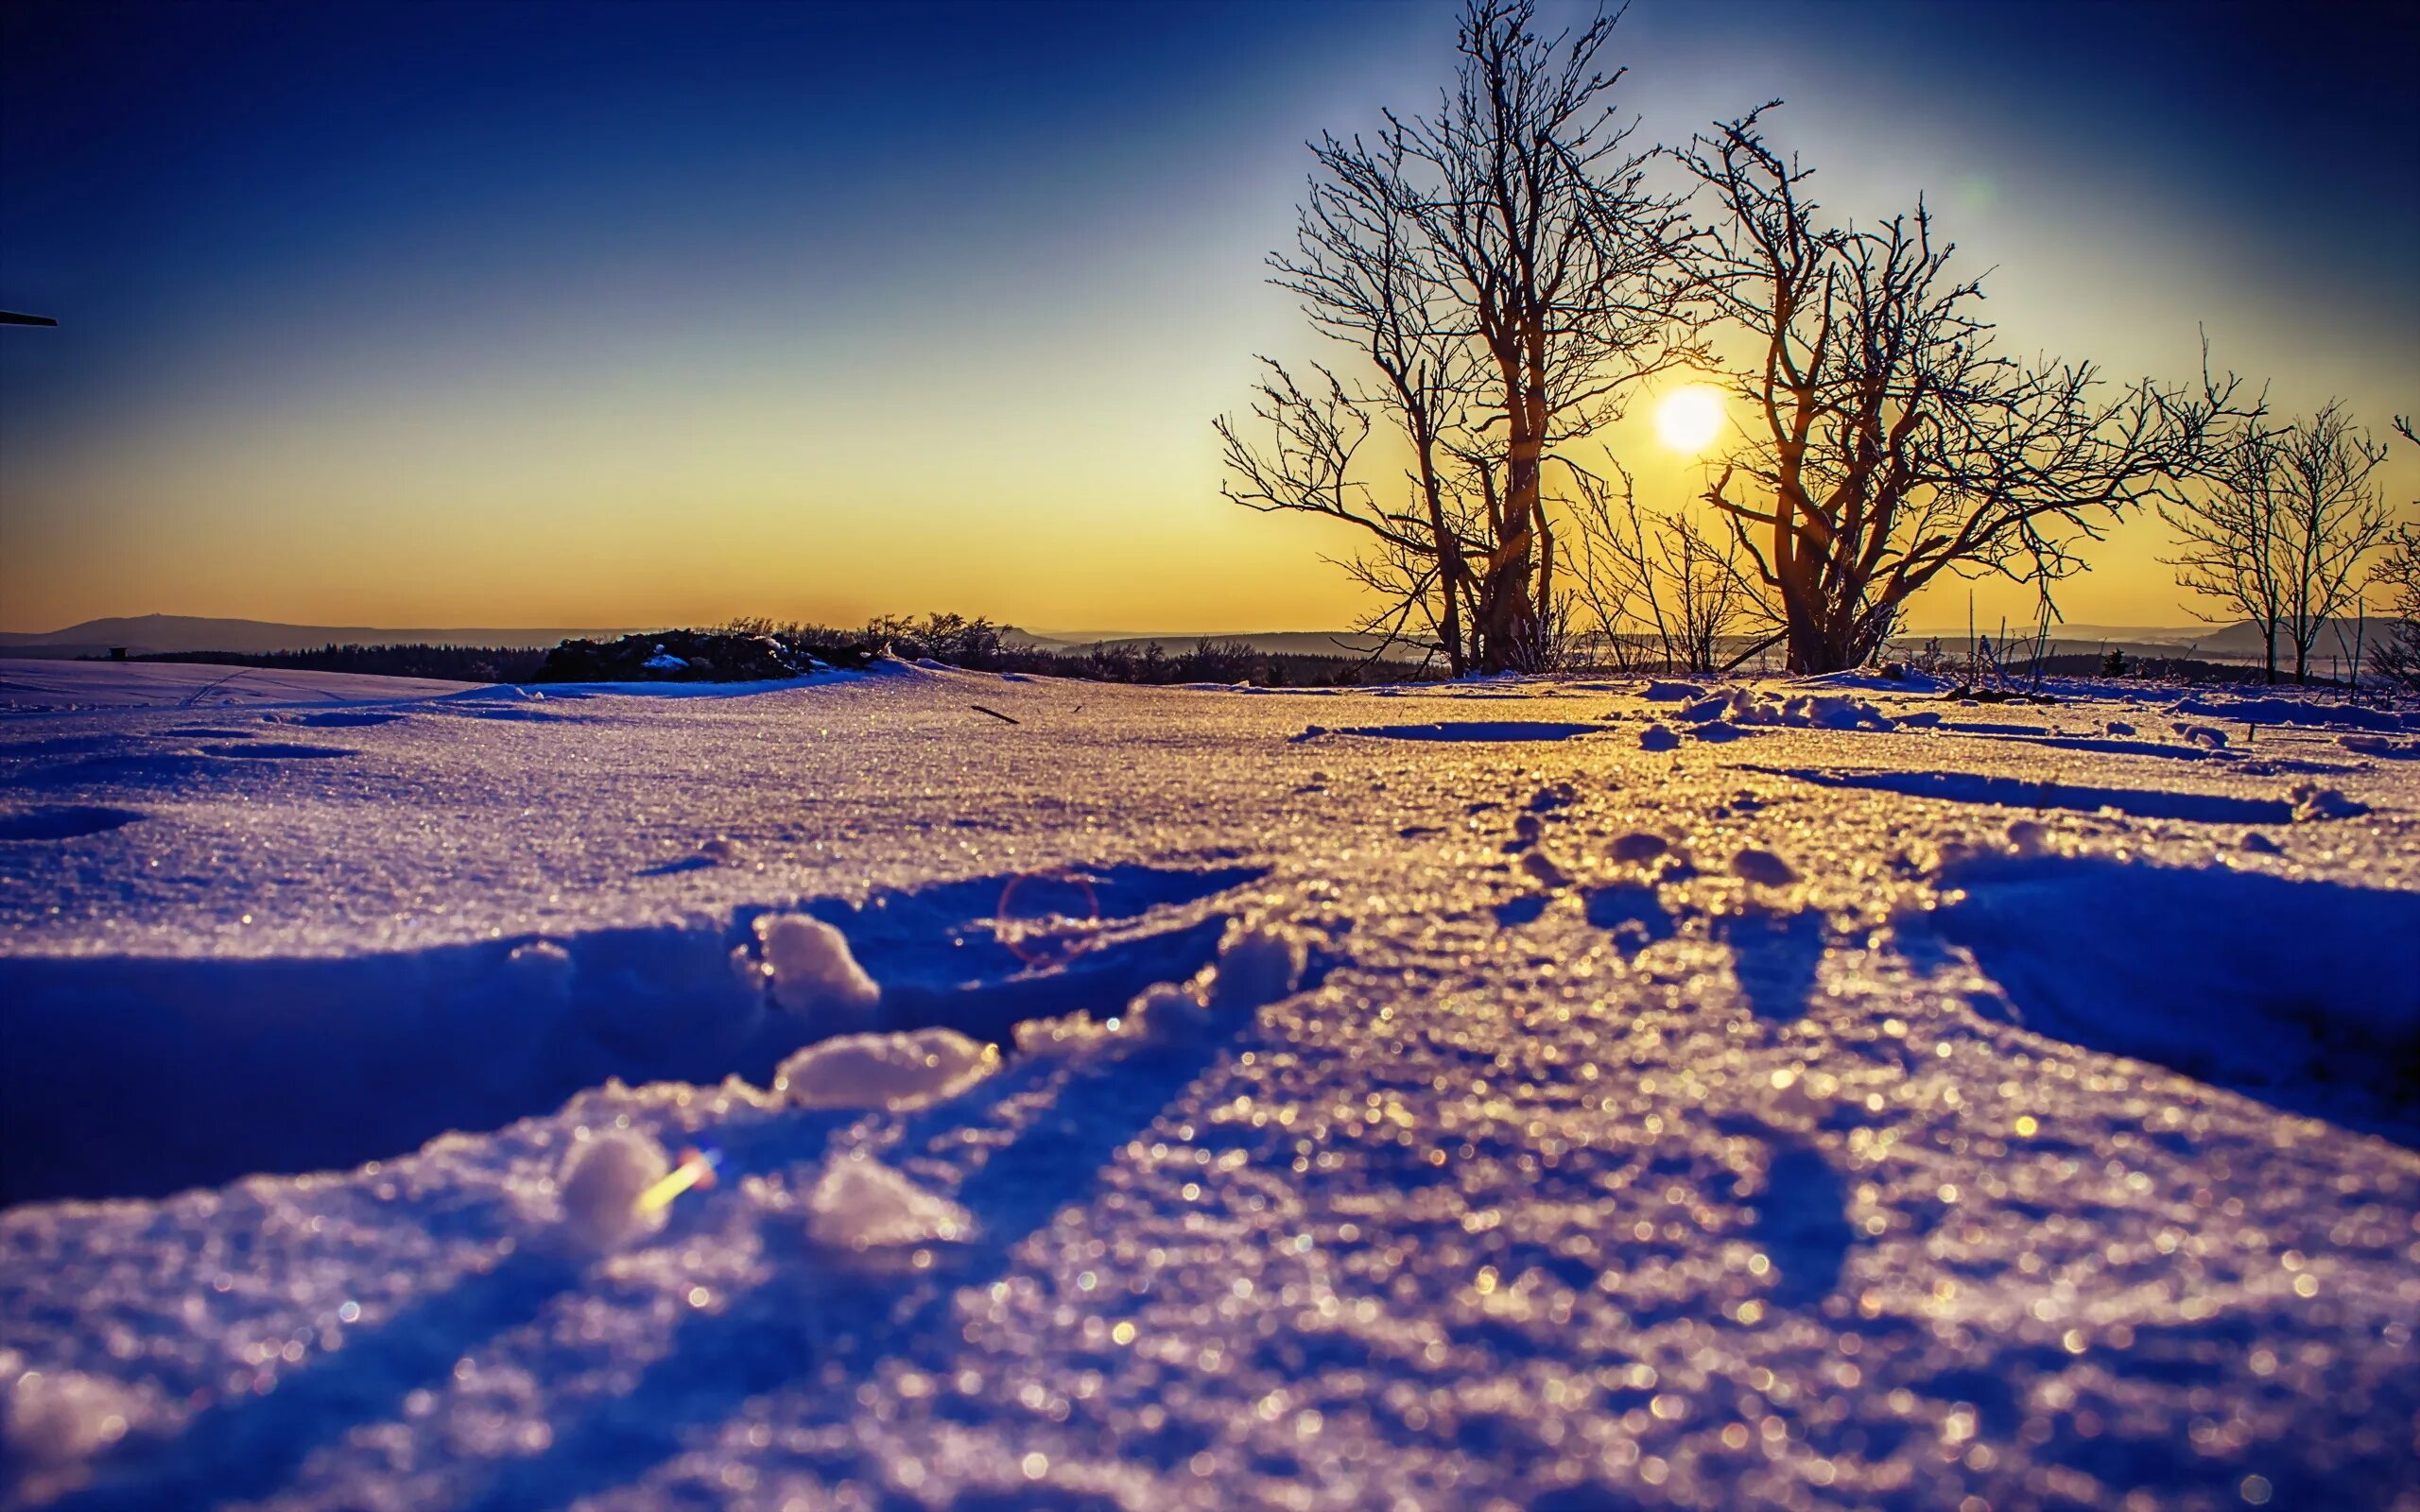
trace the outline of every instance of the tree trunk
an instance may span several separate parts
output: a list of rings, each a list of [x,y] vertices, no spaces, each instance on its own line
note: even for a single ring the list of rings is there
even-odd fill
[[[1530,532],[1525,526],[1518,536],[1508,538],[1483,576],[1477,616],[1479,641],[1478,669],[1481,674],[1529,670],[1530,648],[1536,643],[1537,627],[1531,591],[1533,576]]]
[[[1502,365],[1508,391],[1506,409],[1512,434],[1508,440],[1501,529],[1483,586],[1479,610],[1481,638],[1479,670],[1486,673],[1535,670],[1540,626],[1535,598],[1534,524],[1539,507],[1544,431],[1525,386],[1518,385],[1519,367],[1509,361]]]

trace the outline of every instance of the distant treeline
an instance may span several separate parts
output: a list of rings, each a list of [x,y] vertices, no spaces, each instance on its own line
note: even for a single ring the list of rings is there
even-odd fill
[[[1249,682],[1273,686],[1330,686],[1426,679],[1443,676],[1442,667],[1426,670],[1400,662],[1372,662],[1363,656],[1263,653],[1245,642],[1203,640],[1191,648],[1171,652],[1158,645],[1102,644],[1083,649],[1051,649],[1014,643],[1014,630],[980,618],[934,613],[920,619],[886,615],[855,629],[759,618],[739,619],[702,632],[658,632],[685,643],[768,638],[833,665],[856,665],[885,652],[907,660],[926,659],[974,670],[1143,684]],[[132,661],[199,663],[480,682],[540,681],[549,650],[424,644],[332,644],[310,650],[253,653],[206,651],[135,655]],[[735,667],[728,677],[763,676],[761,671],[743,673]]]
[[[2262,664],[2214,661],[2180,656],[2121,655],[2114,665],[2108,652],[2049,654],[2039,659],[2042,675],[2060,677],[2118,677],[2183,683],[2255,684],[2266,681],[2268,675]],[[2035,669],[2034,662],[2020,653],[2010,657],[2007,669],[2012,678],[2030,677]],[[2308,680],[2311,686],[2336,686],[2336,680],[2324,676],[2311,676]]]
[[[1014,629],[987,620],[944,613],[921,617],[882,616],[856,629],[749,617],[717,627],[730,634],[768,636],[830,662],[842,662],[883,650],[907,660],[926,659],[967,669],[1138,684],[1251,683],[1272,686],[1328,686],[1438,679],[1445,675],[1443,665],[1428,669],[1400,661],[1373,661],[1366,656],[1259,652],[1247,642],[1203,639],[1188,649],[1171,652],[1157,644],[1100,644],[1088,648],[1052,649],[1013,643]]]
[[[481,682],[518,682],[532,679],[547,654],[542,649],[424,644],[365,645],[332,644],[310,650],[252,653],[205,651],[143,654],[129,658],[138,662],[199,663]]]

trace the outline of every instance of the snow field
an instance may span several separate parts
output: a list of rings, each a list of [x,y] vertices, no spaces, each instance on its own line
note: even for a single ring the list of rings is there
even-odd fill
[[[78,1506],[2180,1506],[2411,1504],[2420,1177],[2413,1087],[2420,862],[2411,764],[2342,745],[2327,710],[2193,709],[2224,747],[2174,739],[2148,699],[1972,709],[1866,685],[1751,688],[1750,711],[1852,694],[1891,724],[1754,723],[1722,693],[1732,740],[1643,751],[1637,732],[1718,690],[1496,683],[1420,695],[1129,691],[929,673],[728,699],[581,698],[561,720],[484,719],[423,708],[342,730],[344,758],[215,758],[189,710],[49,716],[0,729],[24,838],[0,844],[0,1014],[43,1071],[0,1090],[50,1190],[0,1212],[0,1314],[10,1504]],[[720,1152],[723,1180],[622,1229],[614,1198],[692,1144]],[[792,982],[842,985],[838,1018],[783,1003],[764,920],[815,921]],[[135,816],[92,830],[45,817],[78,805]],[[599,1244],[567,1254],[595,1198]]]

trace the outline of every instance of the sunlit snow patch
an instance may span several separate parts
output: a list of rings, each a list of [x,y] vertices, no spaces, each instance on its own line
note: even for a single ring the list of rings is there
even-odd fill
[[[618,1131],[597,1136],[577,1146],[561,1181],[562,1220],[561,1234],[565,1248],[576,1255],[600,1255],[659,1230],[666,1214],[662,1205],[641,1205],[639,1198],[671,1171],[671,1161],[660,1144],[641,1133]]]
[[[84,1483],[92,1458],[125,1438],[140,1406],[133,1394],[115,1382],[78,1371],[26,1369],[15,1351],[0,1350],[0,1503],[33,1505]]]
[[[753,927],[762,951],[761,971],[769,981],[769,995],[778,1005],[826,1031],[871,1024],[880,999],[880,988],[856,962],[845,936],[830,923],[801,914],[781,914],[758,919]]]
[[[1248,1011],[1287,996],[1299,987],[1307,965],[1307,944],[1299,933],[1277,922],[1231,923],[1219,945],[1204,1001],[1215,1011]]]
[[[798,1107],[812,1108],[884,1108],[906,1111],[956,1095],[989,1075],[1000,1064],[997,1049],[948,1029],[926,1029],[905,1033],[849,1035],[809,1046],[783,1062],[773,1083],[774,1091]]]
[[[832,1249],[862,1252],[962,1240],[972,1235],[975,1222],[963,1207],[925,1191],[887,1165],[859,1153],[835,1157],[806,1197],[809,1238]]]

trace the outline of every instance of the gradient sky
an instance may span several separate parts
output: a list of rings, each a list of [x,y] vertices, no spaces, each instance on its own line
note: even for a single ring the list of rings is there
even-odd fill
[[[947,607],[1037,627],[1216,630],[1339,626],[1357,606],[1343,575],[1318,558],[1354,541],[1321,522],[1257,516],[1222,502],[1211,418],[1246,401],[1255,351],[1298,357],[1313,350],[1259,260],[1288,236],[1313,133],[1368,127],[1381,105],[1424,106],[1451,71],[1451,6],[1433,3],[773,6],[51,6],[16,2],[0,22],[0,306],[59,317],[60,330],[0,329],[0,629],[44,630],[99,615],[159,611],[355,625],[648,625],[759,613],[836,621]],[[1615,44],[1647,135],[1668,141],[1781,95],[1774,135],[1820,168],[1819,198],[1864,218],[1930,195],[2014,346],[2182,378],[2198,360],[2196,326],[2288,409],[2341,395],[2374,427],[2420,407],[2420,24],[2411,7],[1637,0]],[[2149,524],[2123,528],[2061,600],[2072,621],[2186,623]],[[1610,438],[1658,504],[1695,494],[1697,465],[1659,450],[1642,415]],[[2397,442],[2389,496],[2420,497],[2420,452]],[[1918,610],[1920,624],[1963,623],[1962,586]],[[1981,612],[2028,614],[2024,594],[1989,590]]]

